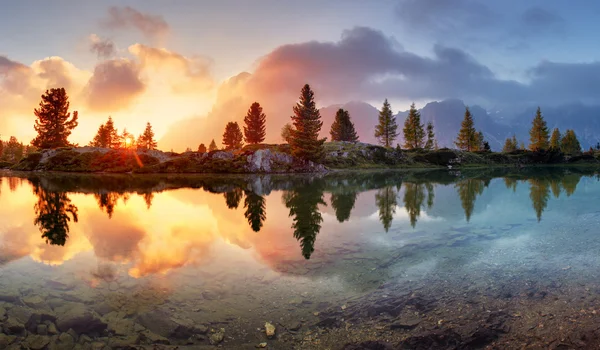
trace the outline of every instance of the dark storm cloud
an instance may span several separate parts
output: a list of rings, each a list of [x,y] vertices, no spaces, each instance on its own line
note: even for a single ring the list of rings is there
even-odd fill
[[[89,108],[96,111],[114,111],[128,107],[135,99],[139,95],[145,90],[145,86],[139,76],[139,69],[134,62],[124,59],[115,59],[102,62],[95,67],[93,76],[90,79],[85,89],[87,97],[87,103]]]
[[[124,7],[117,7],[113,6],[108,9],[109,18],[101,23],[108,28],[117,29],[121,29],[134,28],[140,31],[145,36],[152,39],[160,39],[168,33],[170,28],[167,22],[160,16],[156,16],[142,13],[135,9],[128,6]]]

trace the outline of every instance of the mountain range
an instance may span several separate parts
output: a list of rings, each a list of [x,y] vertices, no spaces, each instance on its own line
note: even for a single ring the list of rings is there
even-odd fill
[[[518,140],[528,145],[531,123],[536,111],[536,107],[525,108],[520,112],[496,110],[490,113],[484,108],[477,105],[473,105],[469,107],[473,117],[476,129],[482,131],[493,150],[500,151],[506,138],[515,134]],[[550,133],[556,126],[562,133],[567,129],[573,129],[576,133],[584,150],[600,142],[600,106],[590,106],[576,103],[554,107],[542,107],[542,113],[547,123]],[[429,122],[433,123],[436,136],[440,147],[454,147],[455,140],[465,113],[465,103],[457,99],[449,99],[441,101],[431,102],[419,109],[422,122],[425,126]],[[323,122],[322,136],[329,136],[329,126],[334,120],[336,111],[340,108],[348,109],[361,141],[371,143],[377,142],[374,136],[374,130],[378,120],[378,109],[367,103],[354,101],[341,105],[333,105],[320,109]],[[402,144],[402,128],[409,111],[401,111],[396,114],[399,136],[396,142]]]

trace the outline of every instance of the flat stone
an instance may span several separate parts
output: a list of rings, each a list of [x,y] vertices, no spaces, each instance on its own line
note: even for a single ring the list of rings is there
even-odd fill
[[[296,322],[291,322],[288,326],[288,330],[293,331],[297,331],[301,329],[302,327],[302,323],[298,321],[294,321]]]
[[[34,311],[29,308],[21,306],[15,306],[8,310],[7,314],[9,318],[13,318],[18,321],[24,324],[28,322],[31,317]]]
[[[390,325],[390,329],[394,330],[395,329],[412,329],[416,327],[421,321],[421,319],[416,317],[412,317],[408,318],[409,317],[405,318],[399,319],[395,321]]]
[[[4,322],[2,327],[5,333],[10,334],[21,334],[25,329],[25,324],[12,317],[10,317]]]
[[[107,328],[107,324],[100,319],[98,315],[86,309],[85,305],[76,303],[72,303],[71,305],[57,309],[57,319],[56,324],[58,329],[64,332],[71,329],[80,334],[97,332],[98,334]]]
[[[23,343],[26,347],[32,350],[41,350],[45,348],[49,343],[50,341],[50,337],[39,335],[30,334],[25,340]]]
[[[175,331],[179,326],[179,324],[173,321],[167,313],[161,310],[156,310],[139,315],[137,319],[137,322],[152,332],[159,335],[163,337],[168,337],[175,332]]]
[[[105,315],[104,318],[105,321],[108,325],[108,330],[116,335],[126,335],[130,334],[134,332],[134,321],[130,319],[125,318],[125,313],[118,313],[113,311]]]
[[[13,303],[19,301],[20,297],[20,292],[16,289],[8,288],[10,289],[0,289],[0,301],[4,301],[6,302]]]
[[[36,333],[39,335],[47,335],[48,333],[48,326],[44,324],[40,324],[36,326],[38,327],[37,328]]]
[[[141,343],[152,344],[162,344],[169,345],[170,343],[168,339],[167,338],[154,333],[148,330],[145,331],[141,333],[140,334],[140,341]]]
[[[24,304],[32,308],[37,309],[41,308],[45,306],[45,301],[42,297],[38,295],[33,295],[35,296],[28,296],[23,298],[22,300]]]

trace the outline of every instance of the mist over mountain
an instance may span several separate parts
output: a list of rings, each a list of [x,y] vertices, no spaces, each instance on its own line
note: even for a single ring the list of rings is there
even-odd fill
[[[529,141],[529,131],[537,106],[528,107],[517,112],[506,110],[496,109],[491,112],[478,105],[468,106],[473,116],[476,128],[482,131],[493,150],[500,151],[506,138],[515,134],[520,142],[522,141],[527,145]],[[594,146],[600,139],[600,106],[590,106],[579,103],[575,103],[552,107],[542,107],[542,113],[550,130],[557,127],[563,132],[567,129],[574,129],[584,149]],[[458,133],[465,111],[465,103],[458,99],[448,99],[428,103],[420,110],[422,123],[425,124],[431,121],[434,125],[437,140],[440,147],[454,148],[454,142]],[[336,109],[343,108],[348,110],[358,133],[361,141],[371,143],[378,143],[373,132],[378,120],[378,110],[374,107],[367,103],[354,101],[343,105],[333,105],[320,109],[324,124],[322,132],[322,136],[329,136],[329,127],[334,120]],[[396,114],[399,136],[396,142],[402,144],[402,128],[409,111],[401,111]]]

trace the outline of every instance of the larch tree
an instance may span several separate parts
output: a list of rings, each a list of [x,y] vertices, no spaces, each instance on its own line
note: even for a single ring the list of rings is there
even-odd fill
[[[207,151],[207,150],[206,146],[202,143],[201,143],[198,148],[198,152],[201,153],[206,153]]]
[[[561,145],[561,151],[566,154],[577,154],[581,152],[581,146],[579,141],[574,131],[575,130],[567,129],[560,143]]]
[[[292,136],[293,127],[291,123],[287,123],[282,127],[281,132],[281,137],[283,141],[289,144]]]
[[[517,140],[515,135],[514,134],[511,138],[507,138],[505,141],[505,143],[502,150],[504,152],[511,152],[517,150],[518,146]]]
[[[41,97],[41,101],[38,108],[34,109],[34,113],[37,118],[35,122],[34,129],[38,134],[36,138],[31,142],[33,146],[42,149],[47,149],[70,146],[68,139],[72,131],[78,124],[78,112],[74,111],[72,117],[69,111],[69,105],[68,96],[64,88],[53,88],[47,91]]]
[[[263,112],[262,108],[258,102],[254,102],[250,107],[244,119],[245,126],[243,127],[245,140],[247,144],[257,144],[261,143],[265,140],[266,132],[266,116]]]
[[[549,148],[549,140],[548,142],[549,135],[549,131],[545,121],[542,115],[540,107],[538,107],[534,118],[532,122],[532,126],[530,130],[530,139],[529,150],[536,151],[545,150]]]
[[[405,121],[403,130],[404,142],[404,148],[409,149],[418,149],[423,147],[425,138],[425,133],[423,124],[421,122],[420,114],[416,108],[413,102],[410,107],[409,113]]]
[[[218,148],[216,144],[214,138],[209,145],[208,151],[210,152],[218,150]]]
[[[380,144],[386,147],[391,147],[391,146],[398,135],[397,130],[397,126],[395,117],[393,115],[391,107],[387,99],[385,99],[382,109],[379,113],[378,123],[376,127],[374,136],[378,139]]]
[[[225,129],[222,142],[226,150],[230,150],[242,148],[243,144],[243,136],[241,131],[237,122],[228,122]]]
[[[561,143],[560,145],[561,138],[561,134],[558,128],[554,128],[550,138],[550,150],[557,151],[561,149]]]
[[[435,136],[433,123],[432,122],[428,122],[426,127],[427,137],[424,148],[427,150],[432,150],[437,148],[436,145],[436,141]]]
[[[468,107],[466,107],[464,118],[461,124],[461,126],[455,145],[460,149],[466,151],[474,151],[478,149],[479,135],[474,126],[474,121],[472,116]]]
[[[319,138],[319,133],[322,127],[321,117],[314,100],[314,93],[308,84],[305,84],[301,91],[299,100],[293,108],[294,114],[291,118],[294,127],[291,131],[290,145],[292,155],[299,158],[310,161],[317,162],[321,160],[324,154],[324,143],[327,138]]]
[[[354,124],[352,122],[348,111],[340,108],[336,113],[334,122],[332,123],[330,133],[332,141],[357,142],[359,138],[355,130]]]

